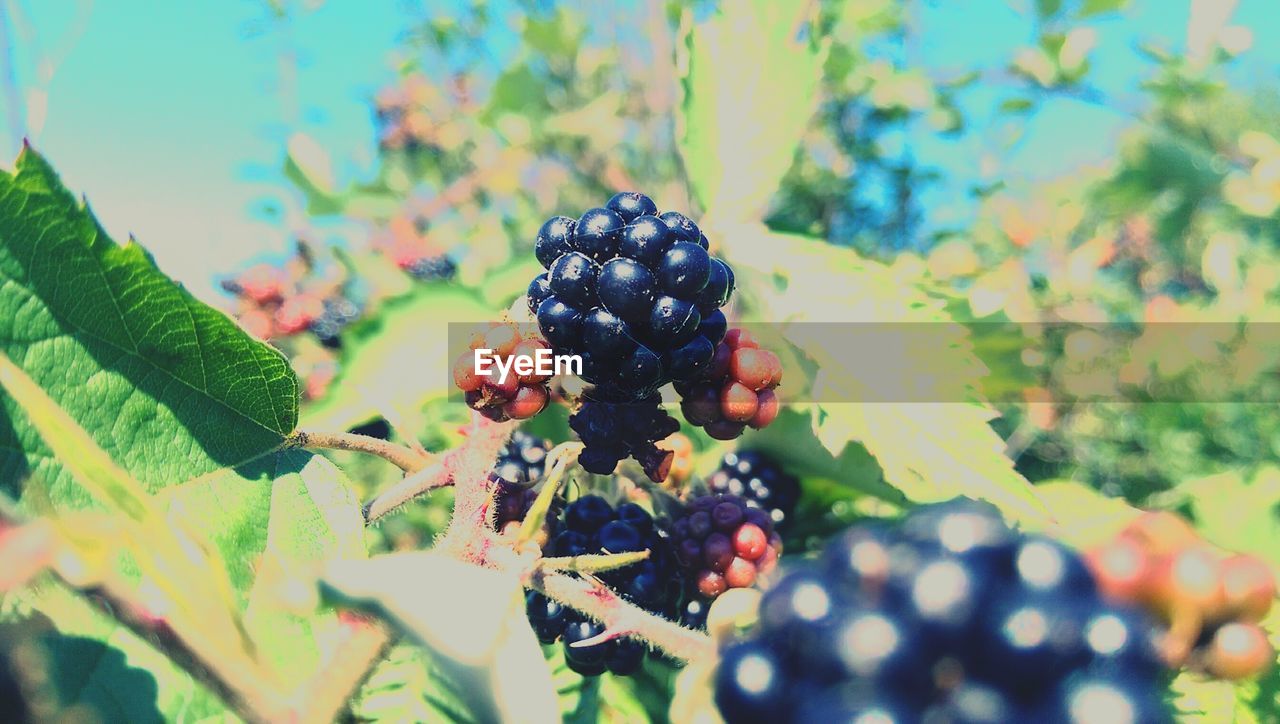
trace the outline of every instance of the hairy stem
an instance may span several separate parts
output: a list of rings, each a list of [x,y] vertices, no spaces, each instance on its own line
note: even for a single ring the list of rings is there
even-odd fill
[[[364,507],[365,522],[372,523],[399,507],[433,489],[453,484],[466,469],[480,469],[480,477],[487,477],[488,472],[511,431],[511,423],[495,423],[477,416],[470,428],[468,438],[462,445],[439,456],[434,462],[408,475],[395,485],[381,492]],[[459,509],[463,496],[460,492],[460,498],[455,504],[455,511]]]
[[[566,572],[595,573],[618,569],[647,559],[650,554],[649,550],[612,554],[587,554],[575,556],[559,557],[545,557],[538,560],[537,567],[544,572],[559,571]]]
[[[552,599],[589,616],[605,625],[607,633],[619,636],[633,636],[649,643],[672,657],[686,661],[693,661],[715,655],[715,646],[709,636],[681,626],[649,612],[623,599],[613,591],[596,582],[563,574],[535,570],[529,577],[527,584]]]
[[[318,449],[327,449],[363,452],[381,457],[408,473],[418,472],[430,464],[430,459],[407,447],[374,437],[351,433],[325,433],[299,430],[293,433],[286,442],[288,446]]]

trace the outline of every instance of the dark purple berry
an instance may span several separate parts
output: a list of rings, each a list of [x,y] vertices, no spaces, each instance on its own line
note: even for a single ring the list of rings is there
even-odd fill
[[[697,243],[701,233],[697,225],[685,215],[675,211],[667,211],[658,216],[671,231],[675,240]]]
[[[617,253],[624,223],[622,217],[612,210],[601,208],[596,208],[587,211],[578,221],[573,238],[573,248],[599,262],[612,258]]]
[[[716,258],[711,257],[709,279],[705,286],[697,293],[694,300],[700,308],[709,311],[724,306],[730,298],[734,287],[734,277],[731,268],[724,262]]]
[[[631,336],[630,330],[624,321],[603,307],[595,307],[584,315],[582,326],[583,341],[595,360],[600,361],[613,361],[620,360],[629,355],[635,350],[637,344]]]
[[[649,269],[635,260],[624,258],[619,258],[607,261],[601,269],[598,280],[598,292],[603,305],[622,319],[643,319],[650,311],[655,294],[656,281]]]
[[[708,285],[712,272],[711,259],[705,250],[693,242],[680,241],[671,245],[659,261],[656,274],[660,288],[668,294],[685,299],[692,299]]]
[[[557,216],[546,221],[539,230],[535,244],[535,256],[544,268],[549,269],[556,259],[572,250],[572,242],[577,222],[569,217]]]
[[[673,240],[671,232],[661,220],[651,215],[637,217],[624,230],[619,252],[624,256],[634,259],[651,267],[658,262],[671,244]]]
[[[612,553],[630,552],[644,549],[641,533],[625,522],[615,520],[605,524],[598,533],[600,547],[605,551]]]
[[[570,530],[588,534],[596,533],[608,522],[614,518],[614,510],[604,498],[594,495],[586,495],[577,499],[567,507],[565,515],[566,524]]]
[[[636,192],[620,192],[612,197],[606,204],[606,208],[615,212],[627,223],[632,223],[638,216],[655,214],[657,210],[655,203],[646,195]]]
[[[575,349],[581,337],[582,312],[553,295],[543,300],[536,312],[539,328],[544,338],[554,347],[560,349]]]
[[[656,300],[652,308],[649,319],[650,331],[653,339],[663,342],[669,347],[683,345],[696,336],[701,317],[696,307],[690,302],[671,296],[662,296]]]
[[[718,309],[702,315],[702,319],[698,331],[700,335],[705,337],[714,345],[718,344],[724,337],[727,330],[727,320],[723,312]]]
[[[543,273],[534,279],[530,284],[527,291],[527,299],[528,307],[531,313],[536,315],[538,308],[543,301],[552,295],[548,273]]]
[[[597,281],[600,270],[600,266],[586,255],[579,252],[573,252],[560,257],[554,262],[549,272],[549,285],[555,296],[578,308],[586,308],[594,305],[597,298]]]
[[[692,380],[702,373],[709,365],[715,353],[714,345],[704,336],[698,335],[683,346],[671,351],[669,357],[668,371],[673,378],[680,380]]]

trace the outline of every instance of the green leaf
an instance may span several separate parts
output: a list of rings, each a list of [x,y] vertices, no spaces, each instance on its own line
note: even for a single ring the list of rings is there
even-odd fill
[[[1036,10],[1038,15],[1042,18],[1048,18],[1058,13],[1062,5],[1062,0],[1036,0]]]
[[[720,4],[714,13],[694,25],[688,39],[688,69],[683,81],[684,94],[680,121],[680,147],[694,192],[709,215],[716,214],[736,221],[762,218],[769,200],[792,163],[794,153],[814,111],[827,45],[808,38],[807,3],[802,0],[742,0]]]
[[[1084,0],[1077,14],[1077,18],[1082,19],[1105,13],[1118,11],[1128,5],[1129,0]]]
[[[517,575],[471,565],[432,551],[387,554],[363,561],[335,561],[328,566],[322,580],[326,590],[343,598],[373,607],[429,649],[466,703],[470,714],[481,720],[554,721],[559,713],[550,673],[524,611],[524,594]]]
[[[1085,549],[1111,540],[1141,512],[1120,499],[1108,497],[1097,490],[1082,483],[1066,480],[1056,480],[1037,483],[1036,491],[1040,499],[1053,514],[1054,523],[1026,526],[1032,530],[1049,533],[1054,537],[1078,549]]]
[[[310,429],[331,430],[347,429],[389,411],[406,420],[412,430],[418,427],[412,423],[423,406],[434,400],[444,399],[452,388],[450,371],[453,360],[449,356],[449,323],[472,323],[496,319],[500,308],[455,285],[439,283],[419,286],[409,295],[386,303],[381,314],[352,328],[344,337],[346,360],[328,395],[304,410],[303,426]]]
[[[159,271],[139,245],[117,246],[57,179],[50,167],[29,148],[20,156],[15,175],[0,174],[0,275],[5,281],[0,301],[8,310],[0,324],[0,350],[17,365],[4,367],[1,489],[22,495],[22,508],[59,519],[89,506],[114,517],[119,537],[93,541],[107,554],[123,558],[117,574],[160,610],[170,610],[168,621],[177,630],[194,618],[219,652],[232,657],[243,636],[249,637],[264,675],[284,686],[309,674],[320,654],[314,637],[338,626],[333,615],[303,616],[288,605],[287,581],[305,566],[335,555],[363,556],[363,529],[359,505],[342,475],[324,457],[280,447],[297,419],[297,380],[278,351],[249,337],[225,314],[201,303]],[[92,638],[122,651],[132,666],[151,671],[158,683],[156,705],[167,719],[203,717],[221,712],[221,705],[152,647],[63,588],[46,586],[16,594],[5,618],[12,620],[40,612],[62,635]],[[126,686],[102,674],[104,687]]]
[[[58,180],[46,162],[28,148],[18,159],[16,175],[0,174],[0,277],[6,282],[0,292],[0,349],[28,373],[110,456],[150,491],[244,462],[275,448],[296,425],[298,383],[284,358],[276,350],[251,338],[223,313],[201,303],[159,271],[149,256],[136,243],[118,247]],[[0,489],[19,496],[28,477],[41,480],[58,507],[83,507],[90,497],[75,484],[8,398],[2,408],[8,424],[0,426]]]
[[[364,722],[469,722],[476,721],[468,712],[464,696],[434,661],[430,653],[419,646],[403,644],[394,647],[376,667],[354,697],[349,709],[356,720]]]
[[[1174,492],[1178,499],[1190,505],[1197,529],[1206,540],[1227,550],[1259,556],[1280,573],[1280,467],[1267,465],[1257,469],[1249,479],[1237,470],[1183,483]]]
[[[781,326],[783,336],[817,365],[809,380],[787,369],[781,393],[784,401],[805,401],[812,420],[813,432],[833,456],[840,457],[849,444],[861,444],[877,460],[886,481],[915,502],[927,502],[965,495],[987,499],[1018,519],[1046,519],[1047,512],[1032,488],[1003,453],[1004,441],[988,425],[997,413],[977,400],[977,384],[986,371],[971,349],[966,329],[946,315],[943,301],[926,293],[916,281],[843,248],[799,236],[772,232],[759,225],[718,225],[713,232],[735,242],[727,251],[742,281],[739,285],[760,318]],[[911,392],[911,401],[872,401],[889,385]],[[863,332],[891,343],[871,349],[859,340]]]

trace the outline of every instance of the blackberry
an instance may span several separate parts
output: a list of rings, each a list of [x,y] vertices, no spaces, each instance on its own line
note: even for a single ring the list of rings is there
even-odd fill
[[[708,478],[707,483],[711,492],[741,496],[748,506],[761,508],[769,515],[775,527],[781,529],[793,512],[800,494],[799,480],[785,472],[776,462],[758,451],[745,450],[727,454],[722,460],[720,468]]]
[[[566,556],[646,550],[651,552],[646,560],[618,569],[601,573],[597,576],[624,598],[653,613],[674,619],[679,611],[680,593],[677,564],[669,542],[656,527],[649,513],[636,504],[626,503],[615,507],[597,495],[584,495],[568,505],[560,519],[560,530],[548,545],[548,555]],[[540,641],[547,645],[562,637],[567,666],[585,676],[596,676],[607,670],[617,675],[630,675],[639,668],[647,649],[641,642],[620,638],[582,646],[573,645],[599,636],[604,630],[603,626],[536,593],[526,596],[527,614]]]
[[[546,456],[551,448],[550,442],[536,437],[522,430],[515,430],[497,460],[491,476],[497,480],[529,488],[543,476]]]
[[[708,328],[699,325],[699,337],[710,339],[709,334],[721,336],[710,361],[695,380],[677,382],[676,389],[682,398],[681,407],[682,413],[688,422],[705,430],[710,437],[722,440],[732,440],[741,435],[748,426],[757,429],[765,427],[773,422],[780,410],[780,403],[775,390],[782,378],[782,364],[776,353],[762,348],[750,333],[742,329],[723,330],[722,318],[713,320]],[[705,354],[705,349],[697,353]]]
[[[323,312],[308,325],[310,330],[325,345],[331,347],[340,347],[340,335],[343,329],[359,318],[361,313],[360,307],[353,301],[344,297],[339,296],[323,299]]]
[[[672,525],[671,537],[678,559],[701,596],[709,601],[730,588],[745,588],[753,585],[759,575],[772,570],[782,549],[782,542],[775,532],[772,521],[764,511],[749,506],[743,498],[731,495],[713,494],[698,497],[691,501],[685,514]]]
[[[917,508],[900,525],[872,524],[855,526],[830,542],[820,558],[788,573],[761,598],[757,628],[724,651],[715,679],[715,701],[727,723],[768,719],[792,721],[860,720],[875,712],[875,721],[1052,722],[1117,721],[1142,724],[1171,721],[1159,698],[1160,682],[1151,621],[1103,601],[1077,554],[1039,536],[1024,536],[1008,528],[992,506],[963,499]]]
[[[422,281],[428,281],[447,280],[451,279],[456,275],[457,269],[456,263],[446,255],[438,255],[436,256],[422,257],[411,262],[405,269],[413,278]]]
[[[496,363],[490,365],[487,374],[478,373],[476,350],[487,349],[493,357],[509,359],[513,357],[535,359],[539,351],[547,346],[544,341],[535,337],[523,338],[515,324],[494,324],[486,331],[474,336],[467,351],[458,357],[453,366],[452,375],[456,387],[464,393],[464,398],[468,405],[490,419],[498,421],[527,419],[541,412],[549,401],[548,375],[537,374],[536,369],[530,374],[519,374],[514,366],[508,366],[505,377]]]
[[[623,458],[632,457],[639,462],[652,481],[659,482],[665,480],[674,456],[672,451],[658,448],[655,443],[679,430],[679,423],[660,407],[660,398],[655,394],[636,402],[611,402],[588,398],[569,418],[570,426],[585,446],[579,457],[579,464],[587,471],[598,474],[611,474]]]
[[[668,382],[696,380],[713,361],[714,347],[723,333],[724,317],[719,308],[728,302],[733,288],[733,273],[726,263],[708,256],[706,238],[692,221],[677,212],[659,214],[654,202],[642,194],[628,192],[615,195],[604,208],[590,209],[579,218],[553,217],[540,228],[534,254],[548,272],[533,280],[528,291],[528,306],[536,316],[542,333],[557,354],[578,353],[584,356],[583,380],[605,389],[600,397],[615,402],[644,399]]]

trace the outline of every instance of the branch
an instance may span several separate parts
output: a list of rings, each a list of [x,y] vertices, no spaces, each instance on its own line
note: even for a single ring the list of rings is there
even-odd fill
[[[388,513],[433,489],[452,484],[473,456],[477,461],[473,467],[484,467],[483,473],[485,478],[511,431],[511,423],[494,423],[476,415],[477,421],[471,426],[467,440],[461,445],[438,457],[435,463],[423,467],[408,475],[392,487],[380,493],[364,507],[364,515],[367,523],[373,523]],[[460,498],[455,504],[455,511],[459,509],[461,502]]]
[[[647,642],[671,656],[684,661],[692,661],[713,656],[716,648],[709,636],[684,627],[649,612],[625,600],[603,585],[581,578],[535,570],[526,584],[552,599],[589,616],[605,625],[607,636],[634,636]]]
[[[297,715],[291,720],[299,722],[329,722],[339,719],[339,714],[347,709],[350,700],[391,646],[394,637],[386,623],[349,612],[344,612],[339,615],[351,633],[334,650],[327,663],[320,666],[315,675],[300,687],[293,699],[297,707]]]
[[[298,430],[287,439],[286,445],[294,447],[353,451],[367,453],[381,457],[395,465],[407,473],[415,473],[422,470],[429,465],[430,459],[407,447],[374,437],[351,433],[323,433]]]

